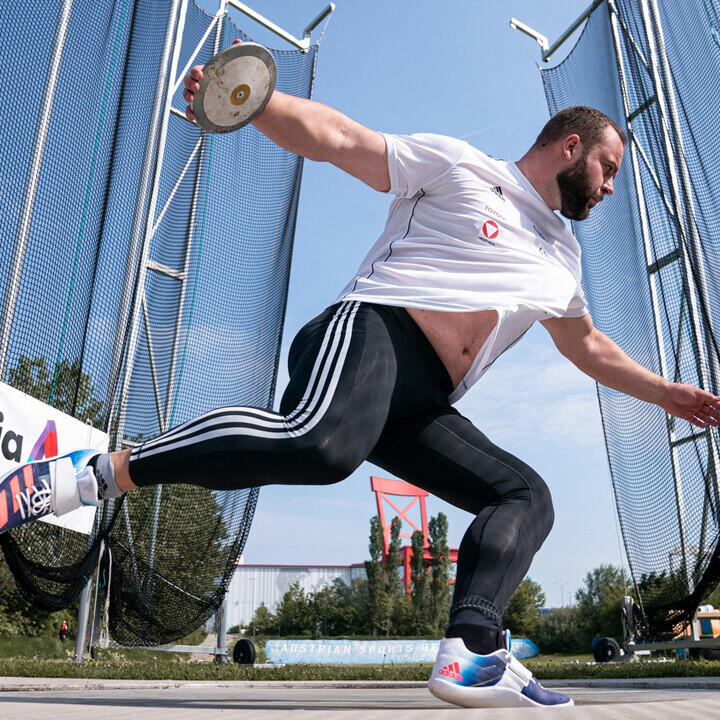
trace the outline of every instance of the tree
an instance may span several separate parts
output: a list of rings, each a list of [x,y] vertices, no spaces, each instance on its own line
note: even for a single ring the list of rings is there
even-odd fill
[[[373,515],[370,524],[370,531],[369,548],[370,560],[365,562],[365,566],[368,584],[368,613],[373,636],[377,636],[377,631],[380,626],[386,602],[386,597],[384,577],[384,571],[382,563],[383,547],[384,543],[382,526],[378,517]]]
[[[256,610],[248,627],[248,632],[254,635],[261,634],[259,635],[276,634],[278,629],[278,618],[271,612],[270,612],[263,601]]]
[[[276,613],[278,624],[278,630],[281,635],[303,635],[312,633],[312,616],[311,607],[305,592],[298,581],[290,585],[278,607]]]
[[[450,598],[449,571],[450,567],[449,550],[447,542],[447,534],[448,528],[447,517],[441,512],[436,517],[432,517],[429,522],[429,549],[433,559],[432,562],[430,588],[430,608],[433,631],[437,633],[443,632],[449,620]]]
[[[588,648],[587,642],[583,640],[580,625],[580,610],[576,605],[562,608],[552,609],[543,617],[536,637],[534,638],[542,653],[562,653],[587,652]]]
[[[49,370],[46,358],[42,357],[29,358],[21,354],[15,367],[8,371],[8,385],[46,403],[84,422],[89,421],[95,428],[103,428],[104,418],[103,402],[95,397],[95,389],[89,374],[82,371],[80,360],[76,359],[72,361],[63,360],[55,367]]]
[[[336,636],[360,632],[357,628],[361,623],[362,609],[354,601],[352,586],[347,586],[342,579],[336,578],[331,584],[327,584],[318,591],[309,596],[309,601],[311,605],[314,619],[314,632],[319,636]]]
[[[382,605],[381,622],[378,627],[385,631],[386,636],[398,631],[398,627],[402,622],[403,588],[398,572],[401,563],[400,548],[400,531],[402,522],[399,517],[395,517],[391,522],[389,547],[387,556],[385,560],[383,577],[384,581],[384,596]]]
[[[622,598],[625,594],[625,585],[621,569],[614,566],[603,564],[593,570],[586,575],[583,588],[579,589],[576,594],[577,605],[579,612],[579,625],[583,648],[589,648],[594,637],[607,637],[622,638],[621,608]]]
[[[503,619],[505,625],[514,635],[528,637],[535,640],[539,632],[542,620],[540,614],[540,609],[544,606],[546,598],[540,585],[529,578],[525,578],[516,589],[511,597],[505,610]]]
[[[411,575],[412,591],[412,627],[415,634],[430,634],[432,630],[430,607],[430,590],[428,580],[428,568],[424,556],[424,534],[420,531],[414,531],[411,539],[412,549]]]

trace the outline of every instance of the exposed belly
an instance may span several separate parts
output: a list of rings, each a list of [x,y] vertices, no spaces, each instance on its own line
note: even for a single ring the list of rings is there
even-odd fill
[[[494,310],[485,310],[469,312],[451,312],[406,308],[410,315],[426,336],[448,371],[455,388],[468,372],[477,354],[498,322],[498,312]]]

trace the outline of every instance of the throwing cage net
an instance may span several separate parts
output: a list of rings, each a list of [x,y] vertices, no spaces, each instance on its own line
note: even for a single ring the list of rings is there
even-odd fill
[[[303,160],[272,144],[250,126],[229,135],[207,135],[184,119],[181,79],[189,65],[201,64],[243,34],[221,1],[217,16],[188,1],[108,0],[89,3],[55,2],[0,5],[0,48],[6,80],[6,120],[0,127],[0,140],[7,151],[0,160],[7,241],[0,244],[2,315],[0,319],[0,380],[109,433],[111,449],[127,448],[214,407],[239,404],[272,408]],[[258,494],[257,489],[219,493],[197,487],[175,485],[138,490],[128,500],[105,503],[90,536],[39,522],[0,535],[3,552],[21,588],[36,604],[58,610],[73,602],[92,574],[101,547],[107,547],[99,575],[109,597],[108,620],[113,640],[128,645],[160,644],[180,638],[198,627],[219,607],[248,534]],[[278,90],[304,97],[311,95],[318,45],[304,51],[272,51],[278,68]]]
[[[627,130],[630,141],[612,199],[595,208],[590,218],[574,226],[583,251],[584,284],[595,324],[635,360],[671,381],[695,384],[717,395],[720,391],[718,340],[720,271],[717,261],[720,250],[720,146],[716,109],[720,99],[720,2],[707,0],[679,3],[650,0],[618,0],[602,3],[590,17],[575,48],[559,66],[542,72],[550,112],[580,104],[598,107]],[[603,386],[597,386],[621,531],[647,636],[677,633],[720,579],[719,517],[720,485],[717,428],[699,429],[686,421],[670,417],[663,410]]]

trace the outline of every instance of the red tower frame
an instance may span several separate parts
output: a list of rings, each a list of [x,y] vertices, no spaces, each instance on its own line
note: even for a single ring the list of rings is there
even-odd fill
[[[426,500],[428,492],[405,481],[388,479],[375,476],[371,476],[371,489],[376,495],[378,514],[383,532],[383,561],[385,561],[389,550],[391,526],[392,520],[397,517],[404,521],[415,531],[421,531],[423,535],[424,558],[428,564],[434,559],[429,551],[429,532],[426,505]],[[408,544],[401,547],[401,557],[403,568],[403,585],[407,593],[411,593],[411,570],[412,546]],[[408,516],[408,512],[417,505],[420,516],[420,527]],[[389,496],[410,499],[402,510]],[[450,562],[457,562],[458,548],[449,548]],[[384,502],[395,511],[391,516],[386,516]],[[413,532],[404,532],[400,531],[400,538],[411,538]]]

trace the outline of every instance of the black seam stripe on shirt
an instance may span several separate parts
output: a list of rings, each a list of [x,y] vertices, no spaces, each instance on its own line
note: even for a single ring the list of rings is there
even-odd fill
[[[416,207],[419,201],[424,195],[424,189],[420,188],[420,194],[417,198],[412,208],[405,235],[401,239],[405,239],[409,233],[410,228]],[[392,253],[392,247],[398,238],[394,238],[396,239],[390,242],[388,254],[386,256],[382,261],[383,263],[388,260]],[[371,266],[371,273],[364,279],[369,280],[374,273],[375,266],[377,261],[374,261]],[[355,291],[357,287],[358,278],[357,276],[351,293]]]
[[[483,372],[493,365],[497,359],[521,340],[530,328],[528,328],[519,336],[502,350],[488,365],[484,366],[482,372]]]

